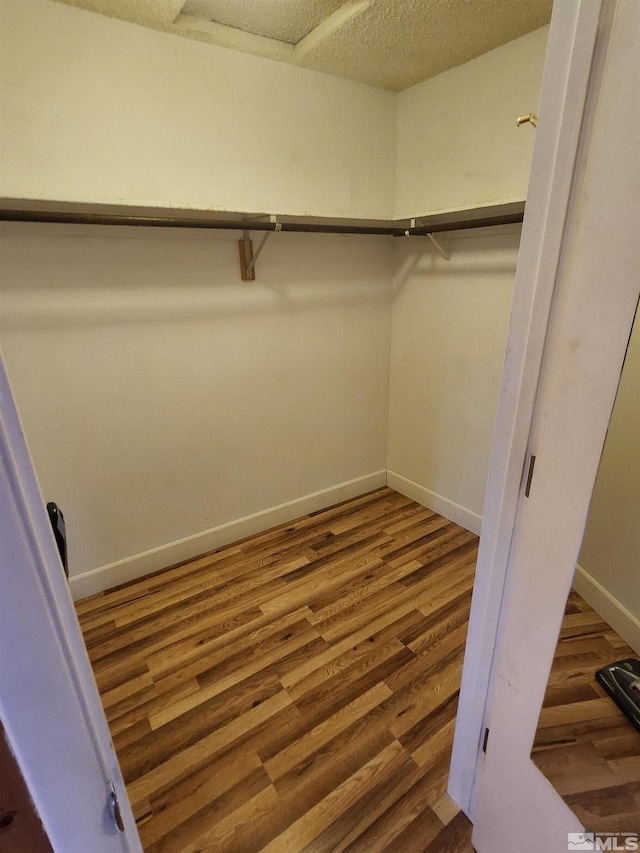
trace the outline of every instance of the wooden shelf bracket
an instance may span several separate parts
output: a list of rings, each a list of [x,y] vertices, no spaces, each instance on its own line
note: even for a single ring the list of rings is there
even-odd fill
[[[271,235],[274,233],[282,231],[282,224],[277,222],[277,217],[271,214],[270,219],[274,226],[273,229],[266,232],[259,245],[254,255],[253,244],[250,238],[250,230],[243,229],[243,236],[239,241],[240,265],[241,277],[243,281],[255,281],[255,264],[262,251]]]

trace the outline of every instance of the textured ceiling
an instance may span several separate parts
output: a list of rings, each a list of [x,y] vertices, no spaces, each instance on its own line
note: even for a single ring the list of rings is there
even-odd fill
[[[465,62],[548,23],[553,0],[57,0],[73,5],[176,34],[271,58],[384,88],[399,91]]]
[[[69,4],[112,17],[137,23],[154,28],[163,28],[173,23],[184,5],[184,0],[69,0]]]
[[[286,42],[294,45],[325,19],[344,4],[344,0],[265,0],[186,0],[182,10],[184,14],[230,26],[241,30]]]

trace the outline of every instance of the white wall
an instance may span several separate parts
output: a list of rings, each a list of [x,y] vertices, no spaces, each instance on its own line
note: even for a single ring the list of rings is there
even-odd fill
[[[258,263],[257,283],[240,282],[236,233],[5,224],[0,228],[3,250],[0,259],[0,344],[46,500],[56,500],[66,514],[71,570],[74,576],[125,559],[124,564],[76,588],[79,595],[196,554],[221,543],[385,483],[390,335],[391,238],[281,234],[272,236]],[[297,500],[297,504],[238,527],[207,534],[212,528]],[[142,557],[135,556],[192,535],[183,546]],[[327,494],[307,503],[299,499],[325,489]]]
[[[445,235],[440,239],[451,259],[444,261],[425,239],[420,248],[415,238],[398,241],[393,304],[388,458],[389,484],[475,532],[479,532],[508,328],[520,233],[518,225]]]
[[[312,71],[159,32],[47,0],[0,0],[0,66],[2,97],[0,101],[0,195],[7,197],[333,216],[392,217],[395,197],[396,94]]]
[[[414,240],[398,243],[393,318],[388,468],[390,484],[465,526],[479,532],[508,327],[519,242],[519,227],[441,235],[452,260],[444,261],[426,240],[420,253]],[[399,94],[396,216],[403,217],[525,199],[535,131],[531,125],[516,128],[517,115],[537,111],[548,32],[547,26]]]
[[[620,384],[591,502],[579,560],[580,568],[576,577],[576,587],[640,654],[640,324],[636,318],[623,370]]]
[[[516,116],[537,111],[549,28],[544,27],[399,94],[398,123],[396,217],[410,217],[435,212],[525,199],[535,132],[531,125],[516,127]]]
[[[47,0],[0,0],[0,195],[15,198],[372,218],[405,217],[525,198],[534,130],[515,126],[516,115],[537,109],[548,28],[543,28],[399,94],[145,28]]]
[[[173,562],[381,483],[387,466],[387,423],[392,484],[474,530],[479,526],[515,267],[519,229],[442,236],[452,252],[451,263],[441,261],[426,241],[277,234],[260,258],[256,285],[238,282],[236,234],[6,225],[2,229],[0,340],[46,497],[55,499],[67,513],[74,587],[78,595]],[[45,0],[0,0],[2,98],[0,102],[0,195],[11,197],[377,218],[411,215],[525,197],[533,128],[515,129],[515,114],[535,109],[547,31],[541,30],[398,96],[338,78],[149,30]],[[391,287],[396,261],[393,350],[390,363]]]

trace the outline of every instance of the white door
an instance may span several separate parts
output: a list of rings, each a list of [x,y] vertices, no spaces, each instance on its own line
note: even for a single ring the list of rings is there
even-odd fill
[[[539,112],[515,284],[513,306],[483,512],[482,528],[449,780],[449,793],[473,821],[476,783],[485,728],[484,719],[514,524],[519,498],[556,280],[560,264],[584,117],[591,88],[590,79],[603,7],[611,0],[563,0],[554,4],[547,49]]]
[[[8,743],[14,754],[55,853],[142,853],[140,843],[92,673],[40,490],[33,470],[0,355],[0,715]],[[125,829],[117,828],[110,799],[113,785]]]
[[[476,769],[475,797],[470,807],[474,822],[473,842],[479,853],[553,853],[570,849],[568,833],[578,833],[584,828],[529,758],[567,597],[578,556],[589,505],[640,290],[640,4],[635,0],[604,0],[600,14],[550,313],[532,416],[517,428],[528,438],[511,525],[503,530],[499,541],[507,547],[507,568],[483,727],[488,729],[485,754],[481,749]],[[500,492],[487,498],[501,503]],[[498,517],[506,510],[502,503],[495,512]]]

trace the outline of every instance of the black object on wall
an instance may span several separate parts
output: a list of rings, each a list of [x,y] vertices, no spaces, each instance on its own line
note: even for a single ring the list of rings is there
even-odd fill
[[[64,515],[55,502],[49,502],[46,506],[60,555],[67,580],[69,576],[67,554],[66,533],[65,528]]]

